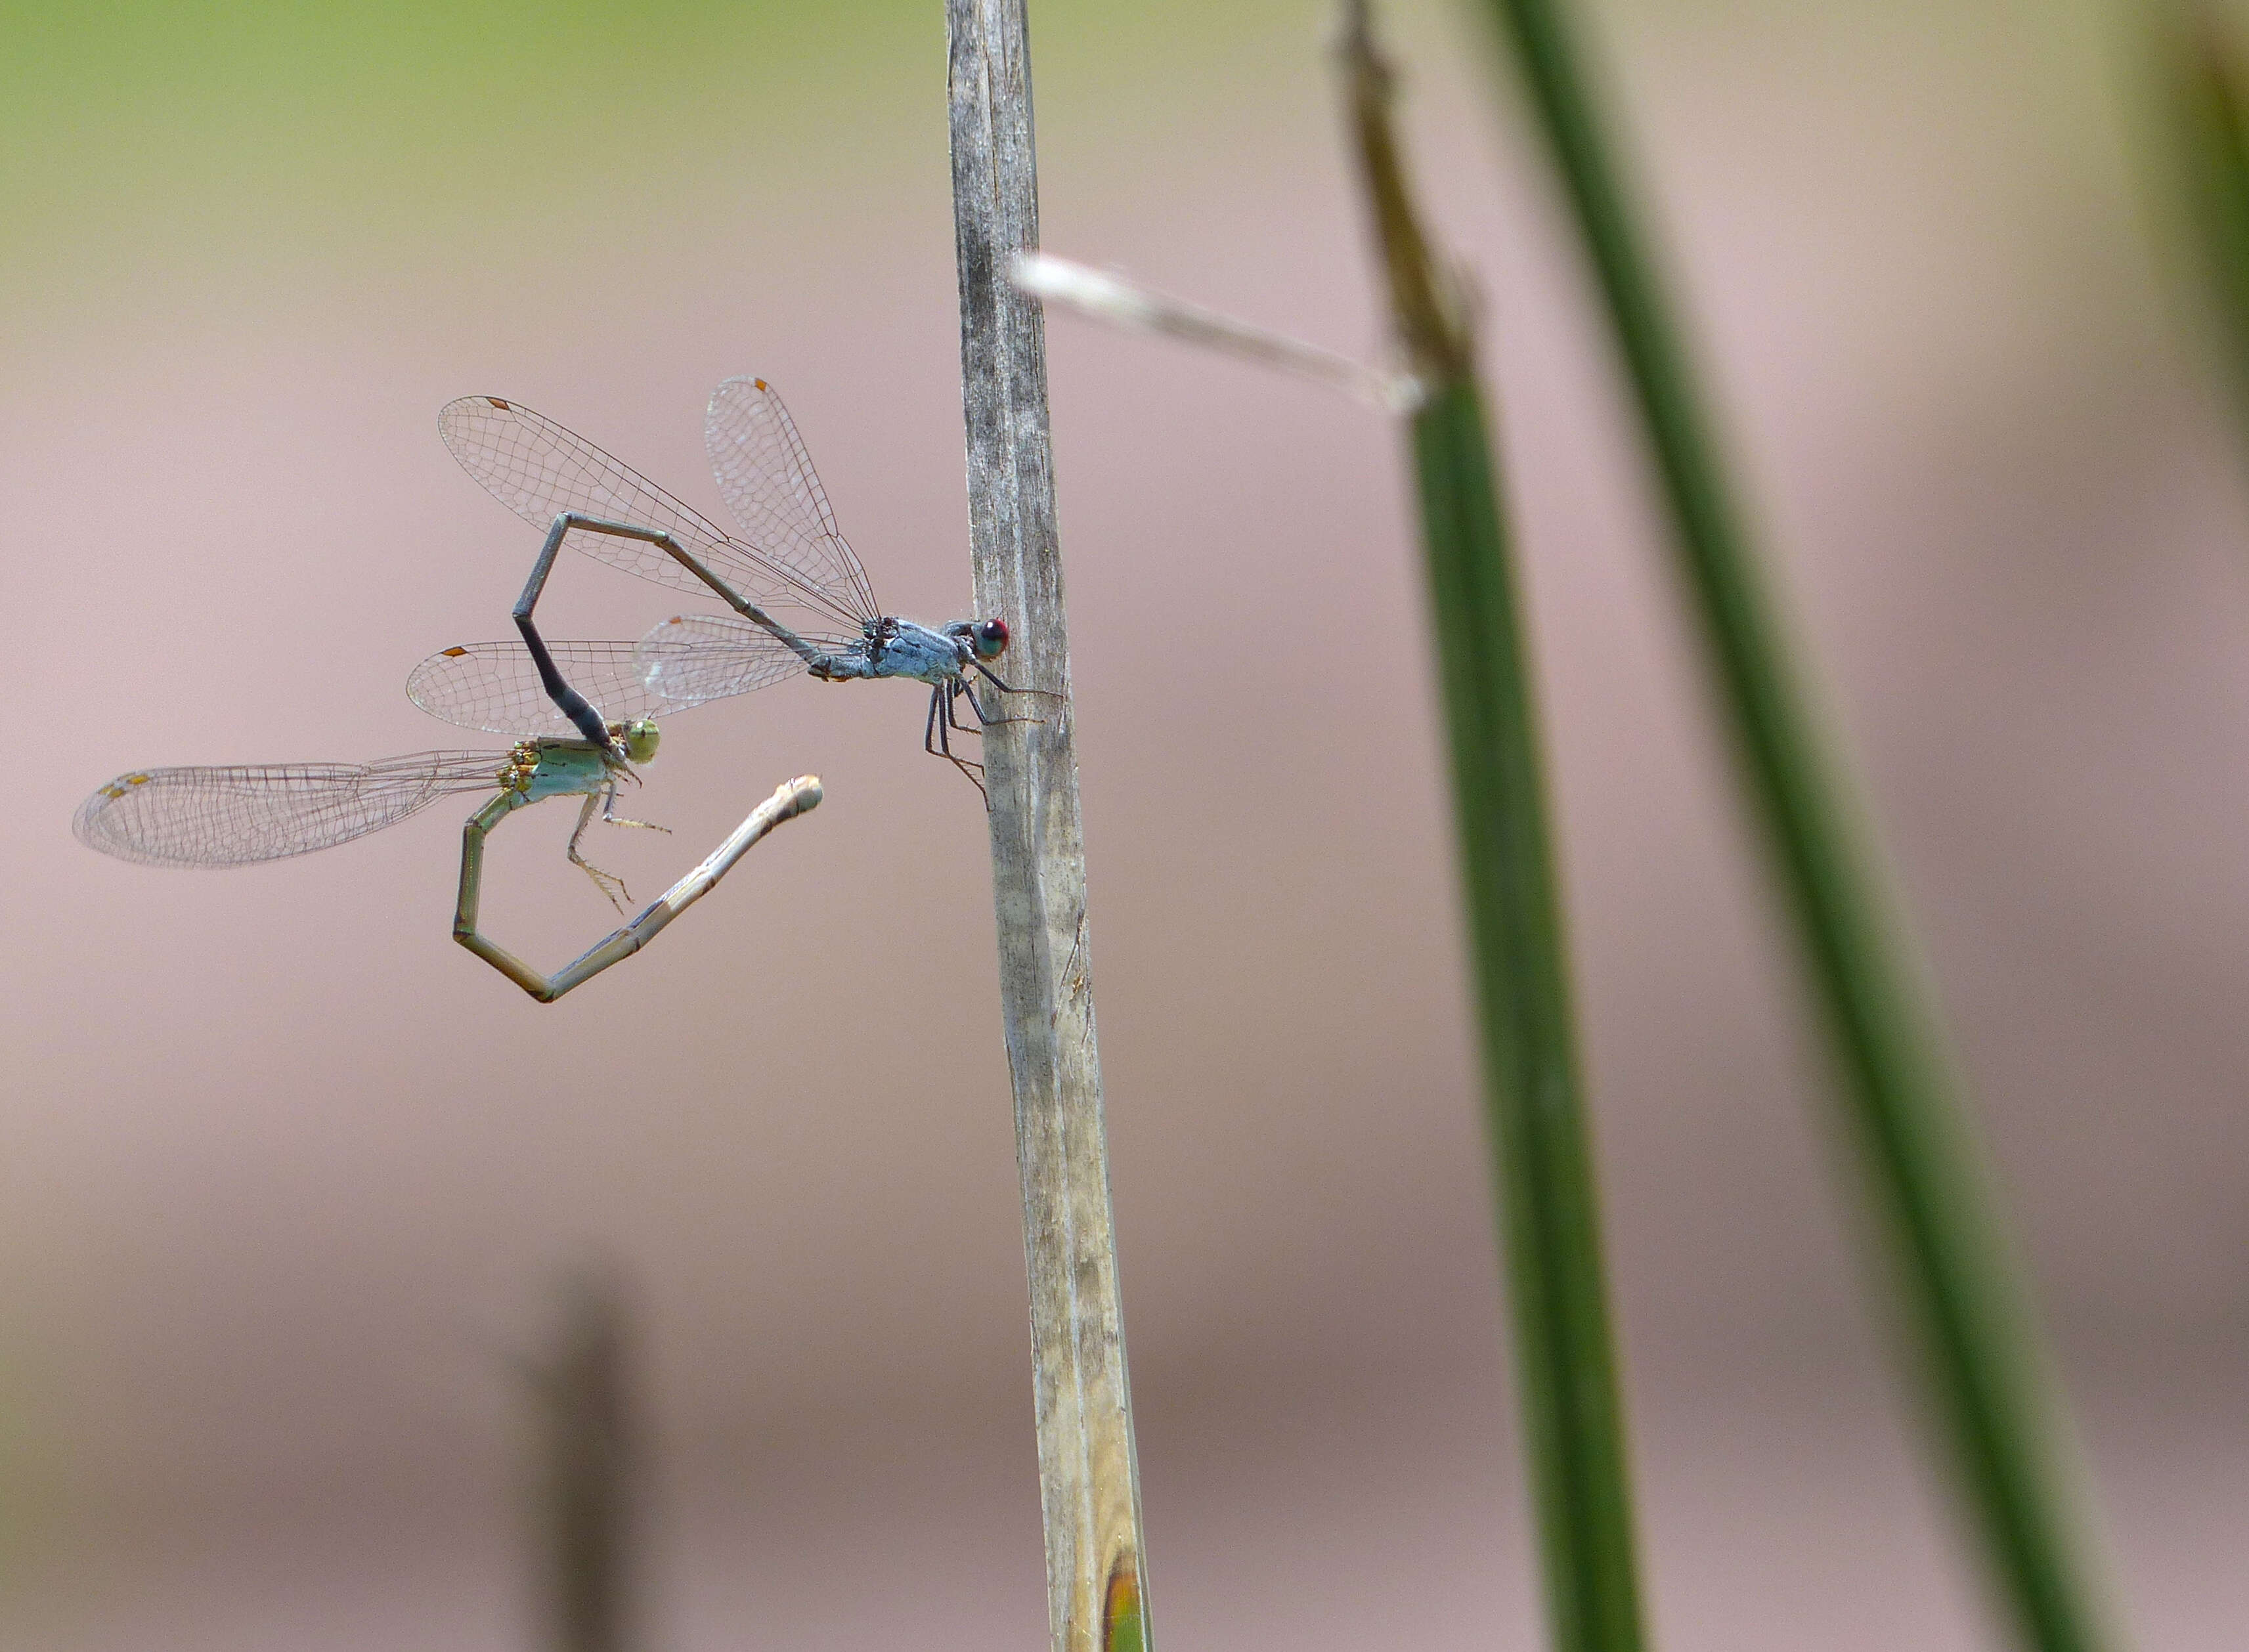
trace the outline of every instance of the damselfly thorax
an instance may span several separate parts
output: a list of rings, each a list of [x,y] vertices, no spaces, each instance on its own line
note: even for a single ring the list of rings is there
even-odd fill
[[[962,679],[970,670],[1001,655],[1008,646],[1008,634],[1003,621],[954,622],[939,631],[897,616],[886,616],[866,626],[859,641],[838,657],[809,668],[811,675],[834,680],[891,677],[907,678],[933,685]],[[644,651],[660,651],[661,627],[643,642]],[[659,650],[649,650],[650,641],[658,641]],[[676,617],[669,625],[683,623]]]

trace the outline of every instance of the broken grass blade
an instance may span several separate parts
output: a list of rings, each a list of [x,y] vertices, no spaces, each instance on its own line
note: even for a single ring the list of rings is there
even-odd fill
[[[1058,302],[1118,328],[1174,338],[1338,389],[1385,413],[1407,413],[1421,403],[1423,387],[1411,375],[1386,373],[1336,353],[1145,288],[1124,277],[1039,252],[1021,252],[1012,261],[1008,278],[1018,289],[1049,303]]]

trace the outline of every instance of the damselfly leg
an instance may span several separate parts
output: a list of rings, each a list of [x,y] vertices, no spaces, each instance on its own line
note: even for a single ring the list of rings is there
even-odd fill
[[[981,736],[987,727],[1002,725],[1042,722],[1042,717],[1003,715],[987,708],[969,680],[959,677],[933,687],[925,739],[925,751],[948,759],[976,784],[989,804],[989,795],[982,781],[983,764],[958,756],[951,748],[950,736],[953,732]],[[979,664],[973,667],[1004,692],[1036,694],[1060,699],[1046,691],[1014,688]],[[966,699],[976,719],[974,723],[965,723],[958,718],[958,704]]]
[[[1004,724],[1037,723],[1044,720],[1042,717],[997,715],[987,710],[974,691],[973,685],[963,678],[950,685],[953,699],[966,698],[977,719],[977,726],[961,724],[957,719],[956,708],[949,700],[946,718],[955,731],[980,734],[985,727]],[[1029,694],[1058,699],[1062,697],[1046,691],[1011,687],[979,664],[974,668],[1003,692],[1014,694]]]
[[[616,789],[612,788],[605,801],[602,818],[603,823],[610,825],[657,830],[669,835],[671,829],[657,823],[615,816],[612,811],[616,795]]]
[[[982,778],[984,771],[981,763],[962,758],[952,752],[949,737],[951,730],[980,733],[980,729],[967,727],[956,720],[953,701],[966,687],[959,679],[953,679],[933,686],[925,726],[925,752],[947,759],[975,785],[989,808],[989,795]]]
[[[594,865],[584,858],[581,851],[581,840],[595,816],[596,805],[602,801],[598,794],[588,794],[567,846],[567,859],[587,874],[622,914],[624,901],[629,898],[629,893],[622,878]]]
[[[581,851],[581,840],[595,818],[595,803],[600,803],[600,820],[606,824],[657,830],[669,834],[670,829],[662,825],[615,816],[613,811],[618,788],[613,782],[604,792],[588,794],[568,844],[568,860],[586,872],[621,913],[630,896],[623,879],[586,861]]]

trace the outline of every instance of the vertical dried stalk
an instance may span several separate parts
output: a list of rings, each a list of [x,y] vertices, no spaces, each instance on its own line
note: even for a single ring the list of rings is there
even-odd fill
[[[1118,1283],[1086,926],[1085,882],[1040,308],[1005,279],[1012,256],[1037,246],[1036,182],[1024,0],[947,0],[951,146],[960,300],[968,488],[977,613],[1007,619],[1017,640],[1006,662],[1012,680],[1056,697],[1012,700],[1038,719],[994,727],[985,739],[1001,996],[1013,1085],[1030,1290],[1035,1406],[1053,1645],[1061,1652],[1138,1652],[1145,1646],[1141,1521]]]
[[[2232,361],[2235,391],[2249,411],[2249,104],[2241,63],[2224,15],[2214,5],[2169,3],[2151,6],[2151,24],[2167,84],[2163,87],[2185,200],[2201,239],[2211,298]]]
[[[621,1290],[608,1276],[589,1270],[569,1278],[563,1294],[561,1325],[549,1357],[532,1372],[539,1400],[542,1435],[539,1506],[547,1586],[547,1641],[555,1652],[628,1652],[634,1642],[630,1593],[633,1456],[628,1366],[629,1330]]]
[[[1466,310],[1419,224],[1391,117],[1391,73],[1374,47],[1365,0],[1346,6],[1341,50],[1353,143],[1390,301],[1392,327],[1423,396],[1411,420],[1411,441],[1450,747],[1457,821],[1514,1353],[1551,1642],[1561,1652],[1635,1652],[1643,1643],[1625,1428],[1608,1311],[1592,1154],[1583,1109],[1562,912],[1550,842],[1533,685]]]

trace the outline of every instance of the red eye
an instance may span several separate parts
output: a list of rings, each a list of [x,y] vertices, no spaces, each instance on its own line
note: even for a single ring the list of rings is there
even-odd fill
[[[974,630],[974,647],[980,657],[988,660],[998,657],[1008,647],[1010,637],[1009,629],[1003,621],[994,618],[980,623]]]

